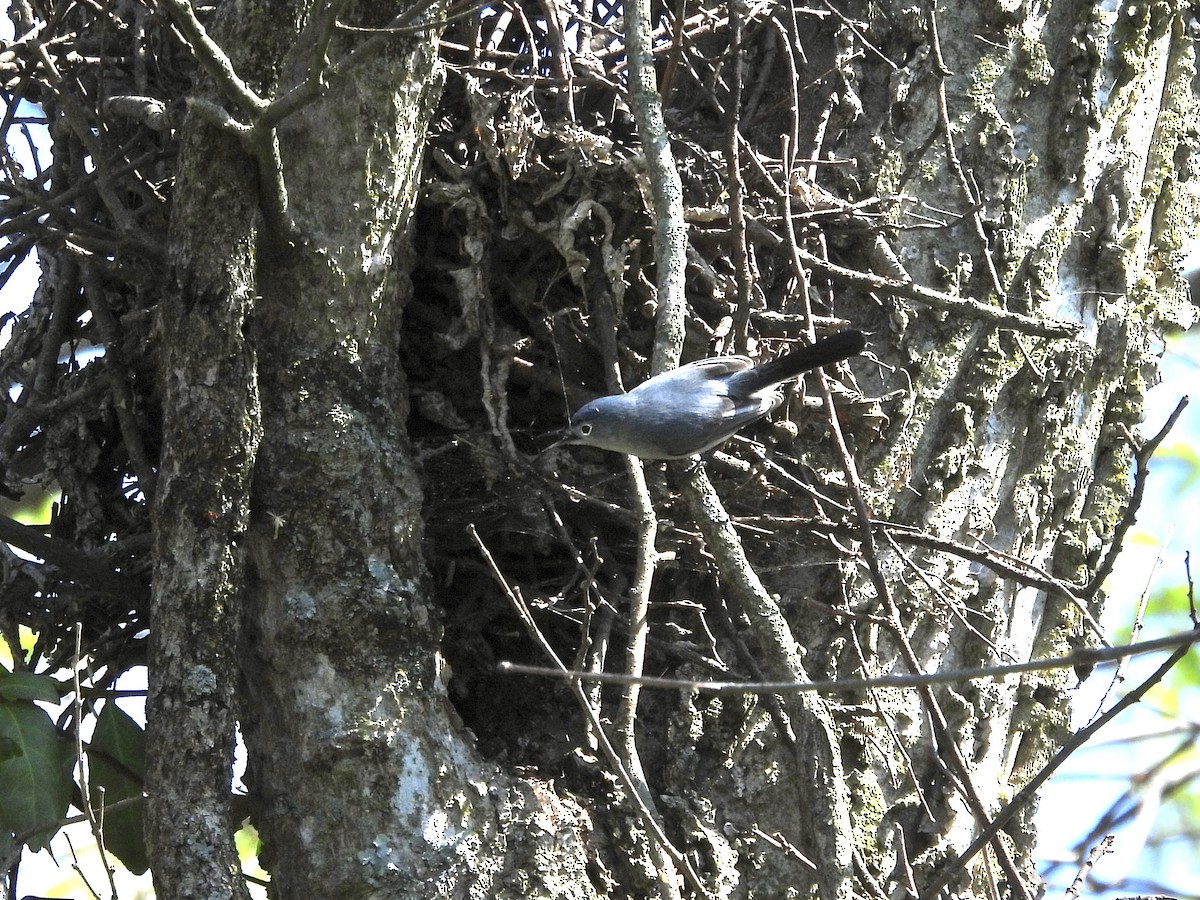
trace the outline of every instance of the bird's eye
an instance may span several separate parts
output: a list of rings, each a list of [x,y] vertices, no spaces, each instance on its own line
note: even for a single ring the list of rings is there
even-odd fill
[[[579,427],[579,432],[582,437],[588,437],[592,430],[592,424],[584,424]]]

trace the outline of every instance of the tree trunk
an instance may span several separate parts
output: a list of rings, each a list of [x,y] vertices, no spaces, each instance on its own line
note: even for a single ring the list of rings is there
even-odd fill
[[[156,855],[184,864],[155,870],[159,897],[225,893],[213,874],[238,871],[231,857],[219,866],[196,856],[194,830],[180,827],[177,809],[196,810],[195,820],[211,825],[203,847],[232,847],[227,798],[217,805],[211,787],[227,792],[233,723],[188,700],[166,699],[171,689],[214,691],[208,680],[197,686],[196,668],[220,661],[214,682],[228,692],[235,647],[239,648],[244,692],[240,722],[249,757],[247,780],[275,897],[428,896],[427,878],[483,892],[506,867],[520,863],[538,878],[580,883],[566,894],[587,896],[577,836],[551,857],[534,853],[540,832],[511,838],[496,827],[546,816],[586,819],[571,803],[540,798],[533,782],[508,780],[474,753],[447,701],[437,628],[421,554],[421,490],[403,423],[408,403],[397,351],[401,313],[408,296],[405,243],[424,135],[441,82],[429,29],[412,38],[380,42],[335,78],[317,102],[287,117],[279,127],[280,169],[289,202],[279,222],[254,216],[273,173],[260,171],[257,185],[244,148],[198,123],[199,139],[185,144],[181,170],[200,169],[195,192],[177,195],[173,232],[180,284],[168,361],[168,419],[158,517],[154,671],[160,683],[150,702],[155,766],[151,827]],[[279,16],[282,34],[241,30],[247,10],[231,7],[218,43],[232,59],[255,59],[261,68],[304,73],[312,48],[297,27],[314,11]],[[231,186],[232,198],[203,186],[221,183],[221,172],[250,170]],[[182,566],[181,546],[200,557],[207,567]],[[404,6],[369,11],[384,26]],[[213,361],[227,358],[235,372],[214,372]],[[286,77],[275,88],[281,93],[300,86]],[[343,60],[352,49],[335,40],[332,47]],[[213,148],[233,143],[232,162]],[[272,47],[283,48],[276,63],[265,64]],[[196,595],[199,611],[180,602]]]

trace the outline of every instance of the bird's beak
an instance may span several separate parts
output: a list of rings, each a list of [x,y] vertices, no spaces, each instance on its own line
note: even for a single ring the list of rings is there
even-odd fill
[[[571,442],[572,435],[569,427],[565,427],[541,434],[537,440],[538,444],[546,444],[539,452],[539,455],[547,452],[555,448]]]

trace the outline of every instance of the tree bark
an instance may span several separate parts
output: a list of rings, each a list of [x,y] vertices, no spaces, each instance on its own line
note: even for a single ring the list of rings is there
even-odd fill
[[[158,327],[164,343],[160,374],[163,404],[162,450],[153,499],[154,560],[147,715],[146,834],[158,897],[249,897],[234,842],[230,797],[240,664],[237,652],[245,577],[243,544],[251,509],[250,484],[262,430],[257,362],[244,330],[257,290],[255,269],[260,220],[255,167],[236,137],[193,115],[184,126],[169,237],[170,281],[158,310]],[[229,4],[213,29],[248,79],[270,73],[269,34],[245,31],[241,5]],[[204,102],[222,103],[220,92],[208,90]]]

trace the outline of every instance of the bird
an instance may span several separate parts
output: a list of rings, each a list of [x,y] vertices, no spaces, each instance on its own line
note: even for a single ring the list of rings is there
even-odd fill
[[[829,365],[858,354],[867,346],[864,332],[847,329],[758,365],[749,357],[737,355],[715,357],[693,362],[648,379],[627,393],[601,397],[589,402],[572,415],[568,426],[551,435],[557,439],[547,450],[564,445],[586,445],[649,459],[681,459],[699,455],[725,442],[744,426],[765,416],[783,401],[782,384],[809,370]]]

